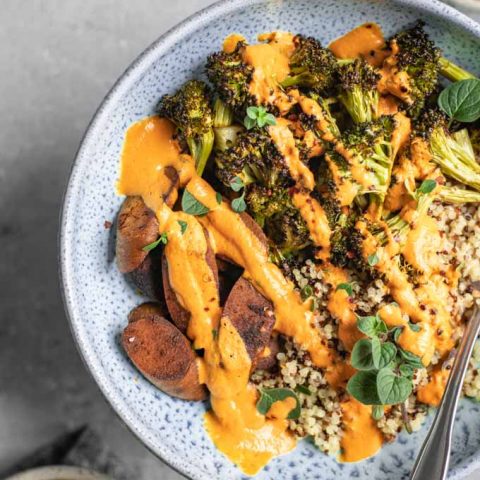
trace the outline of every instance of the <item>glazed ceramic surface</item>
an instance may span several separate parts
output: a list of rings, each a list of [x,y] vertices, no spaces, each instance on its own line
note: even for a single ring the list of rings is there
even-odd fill
[[[291,0],[264,2],[256,0],[231,0],[218,3],[189,19],[162,37],[140,56],[113,88],[96,114],[85,136],[74,165],[65,199],[61,230],[61,266],[65,303],[75,337],[85,361],[104,394],[127,425],[150,449],[179,471],[195,480],[229,479],[236,480],[247,478],[215,448],[203,429],[203,415],[208,405],[177,400],[162,393],[140,376],[123,352],[118,340],[130,309],[142,301],[117,270],[113,256],[113,233],[104,227],[105,220],[113,221],[122,201],[115,193],[115,183],[118,176],[119,156],[125,131],[132,122],[152,113],[160,96],[175,89],[190,77],[202,76],[206,55],[221,48],[222,40],[230,32],[240,32],[253,42],[257,33],[274,30],[288,30],[318,37],[324,44],[365,21],[378,21],[388,36],[419,18],[427,21],[428,30],[447,56],[480,74],[480,26],[444,4],[431,0]],[[425,433],[425,429],[413,435],[402,434],[396,442],[387,446],[375,457],[357,464],[339,464],[306,442],[301,442],[293,453],[273,460],[256,478],[263,480],[336,480],[350,478],[376,480],[405,480]],[[455,480],[480,467],[480,405],[465,400],[459,409],[455,432],[450,479]]]

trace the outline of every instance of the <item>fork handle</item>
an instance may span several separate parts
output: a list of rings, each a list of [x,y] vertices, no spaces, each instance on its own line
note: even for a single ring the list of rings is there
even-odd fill
[[[423,444],[409,480],[445,480],[448,470],[449,463],[454,419],[467,368],[480,328],[480,313],[476,306],[474,312],[468,323],[456,355],[452,370],[442,400],[431,427]]]

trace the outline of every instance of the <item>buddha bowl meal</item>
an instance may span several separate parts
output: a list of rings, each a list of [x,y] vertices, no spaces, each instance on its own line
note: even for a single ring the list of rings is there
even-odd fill
[[[401,430],[418,430],[430,407],[439,405],[469,311],[476,302],[470,284],[480,279],[480,80],[442,56],[420,22],[386,39],[379,25],[367,22],[324,47],[313,37],[285,32],[261,33],[256,44],[235,33],[225,39],[222,50],[206,58],[206,79],[192,79],[160,100],[155,114],[131,125],[125,133],[117,191],[126,198],[118,215],[116,249],[118,269],[150,300],[132,310],[122,336],[123,349],[140,372],[163,392],[188,401],[207,400],[204,427],[215,446],[244,472],[253,476],[274,457],[290,452],[301,438],[342,462],[356,462],[376,454],[384,443],[393,441]],[[467,397],[480,400],[480,349],[477,345],[463,390]]]

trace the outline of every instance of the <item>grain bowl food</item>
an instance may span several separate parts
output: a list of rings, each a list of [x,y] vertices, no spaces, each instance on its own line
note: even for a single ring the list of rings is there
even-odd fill
[[[255,474],[274,457],[291,451],[299,439],[308,438],[322,451],[349,463],[374,455],[386,441],[393,441],[400,430],[418,430],[430,407],[440,402],[465,321],[475,301],[471,283],[480,279],[479,203],[480,199],[480,80],[443,57],[419,22],[386,40],[379,25],[367,22],[324,47],[315,38],[281,31],[259,35],[258,43],[250,44],[238,33],[226,38],[222,50],[206,59],[207,82],[192,78],[176,92],[161,97],[156,114],[129,126],[125,136],[117,192],[126,196],[117,221],[117,266],[151,300],[132,310],[122,337],[123,349],[142,374],[165,393],[186,400],[210,400],[204,420],[206,430],[218,449],[247,474]],[[480,395],[478,346],[464,385],[465,396],[478,400]]]

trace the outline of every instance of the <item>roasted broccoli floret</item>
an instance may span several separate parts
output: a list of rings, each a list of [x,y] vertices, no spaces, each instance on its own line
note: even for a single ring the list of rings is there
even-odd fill
[[[416,116],[423,107],[428,96],[433,93],[437,85],[439,68],[440,51],[430,39],[428,35],[423,28],[424,22],[418,22],[415,26],[399,33],[390,40],[389,45],[393,53],[392,63],[398,80],[401,80],[402,75],[406,75],[407,79],[407,85],[400,85],[400,94],[394,90],[389,93],[398,96],[409,104],[409,112],[412,116]]]
[[[331,108],[332,99],[328,98],[324,98],[315,93],[310,92],[309,97],[313,100],[315,100],[320,107],[322,112],[322,116],[327,126],[327,130],[334,138],[338,138],[341,135],[335,118],[331,112]],[[319,119],[312,115],[308,115],[305,113],[301,113],[299,117],[301,124],[305,131],[312,130],[323,143],[324,141],[325,132],[320,130],[318,125]]]
[[[380,205],[382,204],[390,182],[394,156],[391,140],[395,125],[394,117],[388,116],[383,116],[376,120],[356,125],[351,129],[345,132],[342,137],[345,146],[357,163],[365,168],[364,183],[360,192],[362,194],[372,194],[375,201]]]
[[[158,114],[171,120],[177,127],[179,131],[179,135],[185,140],[189,148],[191,155],[195,159],[197,172],[201,175],[204,169],[213,147],[214,140],[213,123],[213,113],[210,104],[210,90],[206,84],[197,80],[192,80],[187,82],[173,95],[166,95],[161,99],[157,108]]]
[[[310,245],[310,233],[299,211],[292,205],[284,210],[280,213],[269,218],[266,218],[264,228],[267,235],[280,251],[284,257],[295,253],[305,248]]]
[[[286,188],[270,188],[254,183],[252,183],[246,187],[246,195],[245,200],[247,204],[249,211],[255,219],[259,225],[263,227],[265,224],[265,220],[282,214],[287,209],[292,208],[291,198]]]
[[[344,62],[338,67],[339,87],[339,98],[349,113],[353,121],[356,123],[370,122],[377,117],[379,97],[379,93],[377,89],[377,84],[381,77],[376,70],[363,59],[357,59],[351,62]]]
[[[424,111],[415,123],[415,134],[428,142],[432,156],[432,160],[437,164],[445,175],[473,188],[480,191],[480,165],[477,163],[474,150],[467,130],[463,129],[453,133],[449,131],[447,118],[439,109],[429,109]]]
[[[442,56],[439,61],[440,74],[450,80],[454,82],[469,79],[476,78],[474,75],[455,64],[446,58]]]
[[[289,170],[283,157],[277,149],[273,141],[266,130],[257,129],[249,131],[241,131],[236,138],[236,144],[224,151],[219,151],[215,158],[217,167],[216,172],[219,179],[228,187],[236,177],[240,177],[245,185],[255,182],[267,188],[278,188],[291,185],[292,181],[289,174]]]
[[[242,51],[245,46],[243,42],[239,42],[236,48],[233,52],[229,53],[222,51],[210,55],[207,60],[206,73],[209,80],[213,85],[215,90],[221,98],[232,110],[240,118],[244,118],[246,107],[257,104],[256,98],[249,92],[249,87],[254,71],[253,67],[244,62],[242,56]]]
[[[281,87],[305,87],[313,90],[318,93],[323,94],[331,90],[335,83],[337,62],[331,51],[323,47],[319,41],[312,37],[306,37],[298,34],[294,39],[295,50],[290,59],[290,75],[285,78],[281,83]]]

